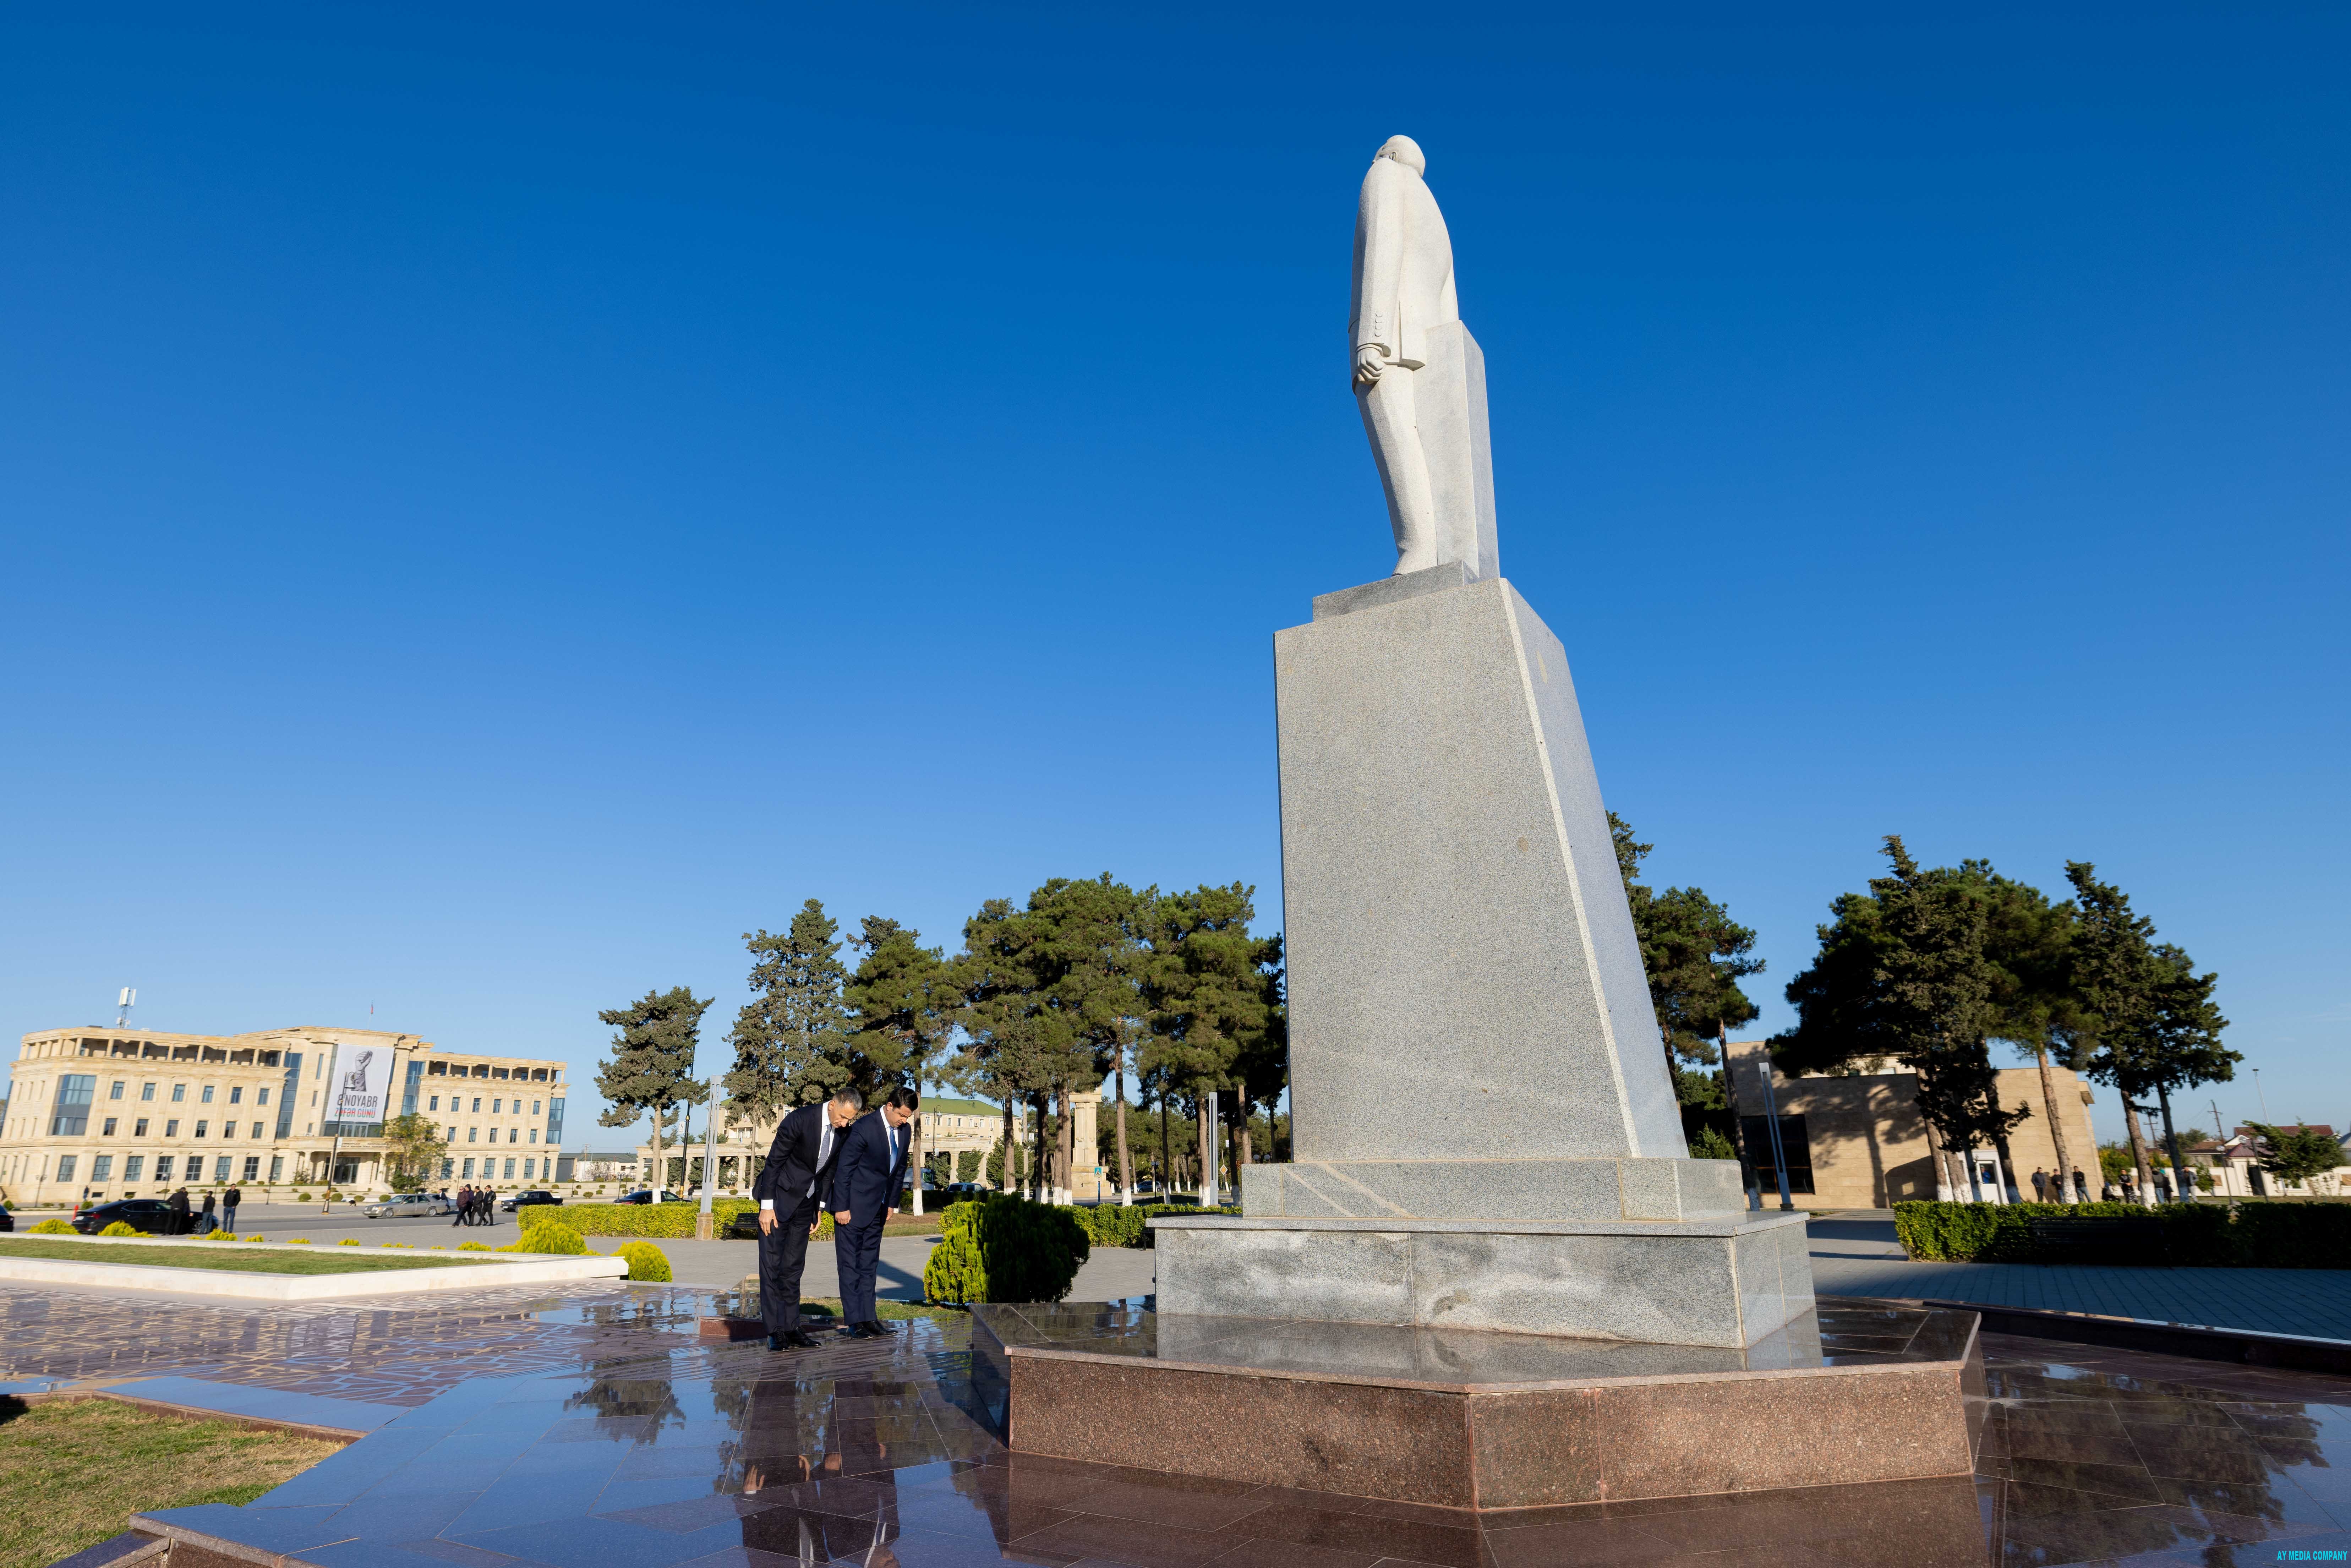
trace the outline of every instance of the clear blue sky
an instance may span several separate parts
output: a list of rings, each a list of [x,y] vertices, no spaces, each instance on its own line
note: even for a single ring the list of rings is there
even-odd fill
[[[1656,843],[1656,881],[1701,884],[1761,933],[1766,1030],[1832,896],[1865,880],[1890,830],[1932,863],[1973,855],[2054,890],[2067,857],[2091,858],[2208,967],[2273,1113],[2346,1122],[2346,499],[2351,499],[2351,108],[2340,7],[1970,8],[1907,23],[1875,6],[1604,9],[310,5],[14,7],[0,16],[0,1034],[103,1019],[124,983],[158,1030],[368,1022],[463,1047],[596,1060],[596,1009],[674,983],[716,996],[705,1059],[744,996],[741,936],[819,896],[844,920],[883,912],[952,946],[977,904],[1057,874],[1255,883],[1265,924],[1280,919],[1269,633],[1391,562],[1382,503],[1346,384],[1347,264],[1356,183],[1383,138],[1417,137],[1456,240],[1463,310],[1489,354],[1504,570],[1568,645],[1608,801]],[[2230,1121],[2259,1111],[2245,1073],[2218,1094]]]

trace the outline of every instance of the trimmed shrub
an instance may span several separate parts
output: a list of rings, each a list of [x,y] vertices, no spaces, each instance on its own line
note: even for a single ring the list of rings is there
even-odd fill
[[[932,1250],[925,1272],[925,1297],[935,1302],[1056,1301],[1064,1298],[1092,1248],[1087,1230],[1070,1209],[1033,1203],[1014,1196],[991,1196],[986,1199],[953,1204],[942,1215],[944,1240]]]
[[[599,1203],[558,1206],[545,1205],[526,1207],[522,1213],[560,1216],[560,1222],[582,1236],[611,1236],[683,1239],[694,1237],[699,1208],[698,1200],[638,1205]],[[725,1237],[736,1215],[758,1209],[756,1199],[713,1199],[713,1215],[716,1235]],[[823,1223],[829,1228],[829,1216]]]
[[[667,1282],[673,1280],[672,1269],[665,1254],[650,1241],[632,1240],[616,1249],[613,1255],[625,1260],[629,1265],[628,1280],[640,1282]]]
[[[28,1234],[51,1235],[69,1235],[78,1234],[70,1223],[66,1220],[53,1217],[39,1222],[30,1228]]]
[[[2257,1201],[2223,1204],[2166,1205],[2150,1209],[2124,1203],[1988,1205],[1914,1201],[1895,1206],[1897,1236],[1909,1257],[1919,1260],[2034,1262],[2065,1262],[2081,1256],[2074,1248],[2036,1244],[2030,1228],[2035,1219],[2109,1221],[2118,1226],[2160,1227],[2161,1250],[2149,1249],[2144,1261],[2153,1265],[2312,1269],[2351,1268],[2351,1208]],[[2119,1236],[2117,1249],[2129,1249],[2131,1237]]]
[[[586,1255],[589,1250],[580,1232],[544,1209],[525,1210],[519,1240],[498,1250],[569,1255]]]
[[[308,1238],[294,1238],[288,1239],[287,1245],[312,1245],[311,1239]]]
[[[488,1244],[475,1241],[458,1243],[455,1249],[459,1250],[483,1252],[494,1250]]]
[[[134,1237],[143,1234],[135,1228],[119,1220],[110,1223],[99,1233],[102,1237]]]
[[[339,1240],[337,1245],[347,1247],[355,1247],[361,1244],[355,1239],[346,1238]]]

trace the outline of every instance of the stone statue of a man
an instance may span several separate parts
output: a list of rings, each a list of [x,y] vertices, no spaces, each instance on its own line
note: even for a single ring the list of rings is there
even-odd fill
[[[1459,319],[1448,229],[1423,177],[1426,161],[1416,142],[1399,134],[1381,146],[1362,185],[1354,245],[1352,330],[1353,388],[1386,496],[1395,541],[1397,575],[1458,559],[1471,580],[1497,575],[1482,355]]]

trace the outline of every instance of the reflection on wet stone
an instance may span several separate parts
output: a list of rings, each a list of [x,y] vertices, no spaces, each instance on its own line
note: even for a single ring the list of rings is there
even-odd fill
[[[1986,1336],[1984,1428],[1975,1477],[1473,1513],[1008,1453],[967,1319],[925,1320],[878,1340],[786,1355],[693,1338],[713,1294],[678,1286],[489,1293],[430,1305],[247,1311],[203,1302],[159,1315],[94,1296],[0,1289],[0,1378],[111,1382],[162,1375],[396,1405],[408,1414],[249,1507],[181,1511],[185,1527],[261,1546],[287,1531],[352,1543],[293,1552],[325,1568],[775,1568],[854,1561],[864,1568],[954,1568],[1098,1562],[1144,1568],[1372,1568],[1416,1562],[1455,1568],[1539,1568],[1583,1563],[2074,1563],[2137,1556],[2149,1562],[2268,1563],[2281,1552],[2351,1549],[2351,1379]],[[1780,1352],[1798,1364],[1865,1364],[1927,1353],[1917,1315],[1888,1307],[1822,1313],[1817,1340]],[[1164,1355],[1170,1328],[1131,1305],[1022,1308],[1023,1334]],[[1442,1338],[1404,1350],[1348,1334],[1344,1353],[1384,1356],[1439,1382],[1459,1382],[1470,1352]],[[1217,1350],[1310,1364],[1341,1353],[1342,1340],[1292,1324]]]

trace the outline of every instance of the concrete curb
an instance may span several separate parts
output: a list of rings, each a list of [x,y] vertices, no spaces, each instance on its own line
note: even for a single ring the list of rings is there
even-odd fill
[[[2351,1341],[2111,1316],[1937,1300],[1917,1300],[1899,1303],[1979,1312],[1984,1332],[2148,1352],[2201,1360],[2351,1375]]]

